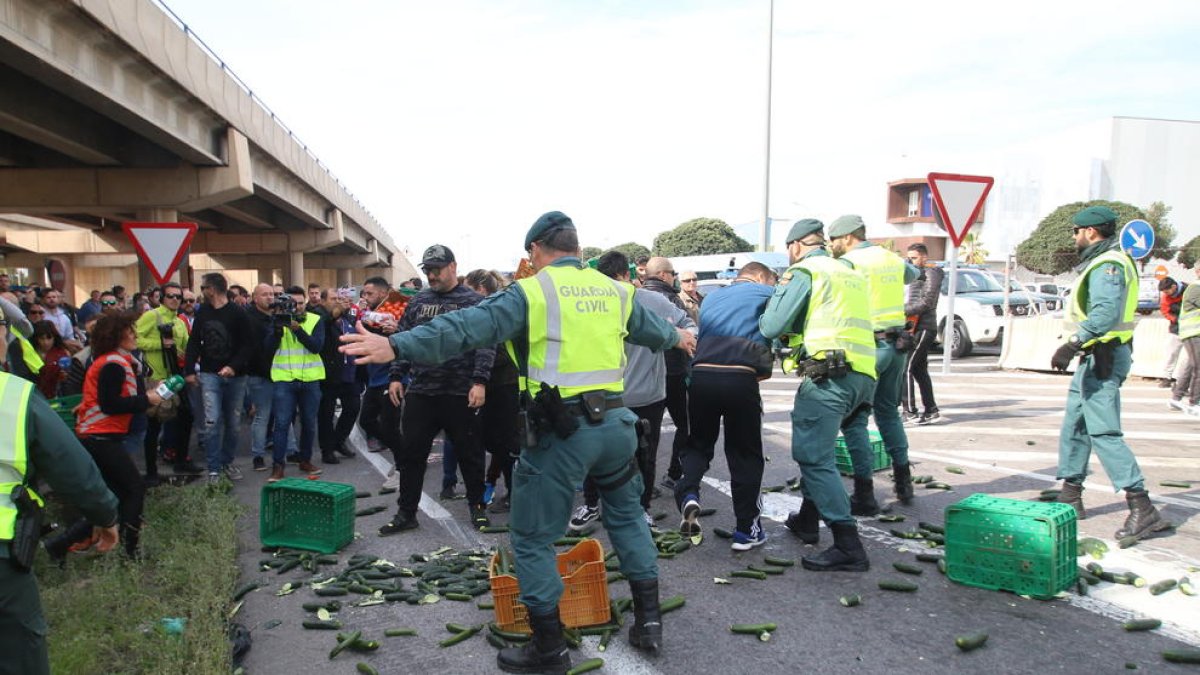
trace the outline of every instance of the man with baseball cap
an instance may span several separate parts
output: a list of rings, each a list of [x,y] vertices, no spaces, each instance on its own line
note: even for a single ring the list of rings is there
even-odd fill
[[[1124,489],[1130,514],[1114,536],[1118,540],[1128,537],[1141,538],[1170,527],[1150,501],[1137,460],[1123,438],[1120,421],[1120,389],[1131,368],[1131,344],[1138,298],[1138,273],[1130,257],[1121,250],[1116,233],[1117,215],[1109,207],[1098,205],[1085,208],[1073,216],[1071,229],[1081,261],[1075,269],[1079,274],[1066,309],[1065,329],[1070,335],[1051,358],[1052,369],[1064,372],[1078,355],[1080,359],[1069,388],[1059,444],[1058,478],[1064,481],[1058,501],[1073,505],[1079,518],[1086,517],[1081,495],[1091,454],[1094,449],[1116,492]]]

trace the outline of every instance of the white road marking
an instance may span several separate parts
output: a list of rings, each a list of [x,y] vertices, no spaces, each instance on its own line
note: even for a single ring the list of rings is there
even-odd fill
[[[1192,599],[1176,591],[1154,597],[1144,588],[1104,583],[1089,589],[1089,596],[1081,597],[1069,592],[1068,601],[1073,605],[1107,618],[1123,621],[1136,616],[1160,618],[1164,623],[1158,632],[1190,645],[1200,645],[1200,616],[1196,613]],[[1107,571],[1134,570],[1151,584],[1158,580],[1183,576],[1188,566],[1196,563],[1179,558],[1171,552],[1149,547],[1144,543],[1135,548],[1120,550],[1114,542],[1108,542],[1110,551],[1101,562]],[[762,517],[782,523],[789,513],[800,508],[803,498],[783,493],[764,493],[762,497]],[[863,537],[900,550],[914,550],[912,542],[895,537],[885,530],[867,524],[862,518],[858,520],[858,531]],[[732,496],[730,482],[706,476],[703,481],[727,496]]]

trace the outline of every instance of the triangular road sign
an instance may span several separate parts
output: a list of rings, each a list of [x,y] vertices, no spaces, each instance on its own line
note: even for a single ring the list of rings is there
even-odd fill
[[[960,246],[967,233],[978,216],[994,182],[992,177],[939,173],[929,173],[928,183],[943,224],[955,246]]]
[[[165,284],[175,272],[194,236],[197,230],[197,223],[168,223],[124,222],[121,227],[133,244],[141,260],[145,263],[158,284]]]

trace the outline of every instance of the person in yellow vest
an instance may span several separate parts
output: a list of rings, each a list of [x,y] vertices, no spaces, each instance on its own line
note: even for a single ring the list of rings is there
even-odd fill
[[[288,445],[288,433],[294,417],[299,414],[298,455],[298,468],[311,476],[319,474],[323,471],[311,463],[320,399],[320,382],[326,377],[321,352],[326,330],[318,313],[306,311],[307,296],[303,288],[291,285],[285,292],[294,302],[294,311],[276,313],[274,326],[267,336],[267,351],[274,354],[270,371],[273,388],[272,412],[275,420],[273,439],[273,470],[267,482],[275,482],[283,478]]]
[[[0,369],[36,384],[44,364],[33,345],[27,339],[33,335],[33,326],[17,304],[0,296],[0,313],[7,317],[8,325],[4,340],[6,349],[0,355]]]
[[[870,564],[849,509],[849,500],[836,466],[835,445],[838,432],[866,422],[875,388],[875,349],[866,279],[848,264],[834,259],[825,249],[824,224],[817,219],[803,219],[794,224],[787,237],[790,264],[759,322],[760,333],[771,340],[785,336],[792,351],[782,364],[785,372],[793,369],[804,378],[795,396],[792,414],[792,456],[801,468],[802,508],[788,517],[786,527],[808,545],[819,541],[819,519],[823,518],[833,533],[834,545],[822,552],[802,558],[803,568],[815,571],[866,571]]]
[[[182,358],[185,353],[189,335],[187,326],[178,313],[184,294],[179,283],[169,282],[162,286],[161,302],[159,306],[141,315],[136,322],[137,343],[151,372],[147,386],[152,388],[173,375],[184,375]],[[179,402],[180,408],[176,415],[165,422],[154,416],[149,416],[143,444],[147,486],[152,487],[158,483],[157,461],[159,456],[161,435],[162,455],[174,461],[176,473],[199,473],[200,469],[187,459],[191,428],[191,410],[183,410],[187,397],[183,396]]]
[[[358,334],[342,336],[342,352],[357,356],[359,363],[385,363],[397,358],[437,364],[458,353],[506,341],[521,374],[523,450],[513,472],[510,526],[522,603],[528,608],[533,637],[524,647],[501,650],[497,658],[500,669],[509,672],[565,673],[570,667],[570,658],[562,634],[558,605],[563,589],[552,544],[568,525],[575,489],[589,475],[598,482],[603,502],[603,522],[621,562],[621,570],[630,581],[635,617],[628,639],[637,648],[656,654],[662,643],[656,553],[640,502],[644,482],[635,462],[637,418],[622,401],[625,340],[660,352],[678,345],[692,352],[696,341],[689,331],[674,328],[635,302],[633,286],[609,278],[581,263],[576,225],[565,214],[556,211],[543,214],[526,234],[525,247],[537,275],[522,279],[474,306],[438,316],[428,323],[387,337],[368,333],[360,324]]]
[[[42,396],[36,394],[31,382],[0,371],[0,672],[39,675],[50,672],[46,639],[47,625],[42,611],[36,580],[30,568],[41,533],[39,513],[43,502],[33,487],[40,481],[47,482],[59,498],[78,507],[92,525],[101,550],[108,551],[118,543],[117,518],[117,498],[107,487],[91,457]],[[7,351],[8,321],[0,308],[0,358]]]
[[[1080,519],[1086,517],[1081,493],[1092,451],[1096,452],[1116,492],[1124,489],[1130,514],[1114,536],[1117,540],[1130,536],[1138,539],[1169,527],[1152,504],[1138,462],[1123,438],[1120,416],[1120,389],[1131,368],[1131,347],[1138,296],[1138,274],[1132,260],[1120,248],[1115,234],[1117,215],[1106,206],[1091,206],[1072,216],[1072,231],[1081,261],[1075,268],[1079,274],[1066,308],[1065,327],[1070,336],[1051,358],[1052,369],[1064,372],[1076,356],[1080,356],[1068,393],[1060,435],[1057,477],[1064,481],[1058,501],[1072,505]]]
[[[836,219],[829,227],[830,251],[841,260],[850,262],[867,280],[875,347],[877,382],[872,403],[872,409],[880,435],[892,464],[895,494],[902,504],[911,502],[913,495],[907,437],[899,411],[906,361],[905,353],[912,347],[912,336],[905,331],[904,286],[918,279],[920,271],[894,252],[867,241],[864,222],[859,215],[845,215]],[[843,431],[854,472],[854,491],[850,501],[852,516],[873,516],[879,513],[873,485],[874,458],[865,416],[855,416],[853,425]]]
[[[1171,409],[1183,411],[1194,416],[1200,416],[1200,283],[1193,283],[1187,286],[1178,305],[1178,338],[1186,352],[1187,360],[1185,367],[1180,370],[1172,390]]]

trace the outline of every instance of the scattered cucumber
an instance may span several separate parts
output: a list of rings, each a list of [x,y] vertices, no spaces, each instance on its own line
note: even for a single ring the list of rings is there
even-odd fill
[[[1154,630],[1162,626],[1162,622],[1158,619],[1149,618],[1147,619],[1135,619],[1126,621],[1122,625],[1123,629],[1130,632]]]
[[[414,636],[418,635],[416,629],[410,628],[392,628],[383,630],[386,637]]]
[[[733,535],[732,531],[722,528],[718,527],[714,527],[712,531],[715,536],[726,539],[731,539]]]
[[[961,651],[968,652],[983,646],[988,641],[988,635],[985,631],[956,637],[955,644]]]
[[[767,578],[767,574],[763,572],[755,570],[736,570],[729,574],[730,577],[755,579],[758,580],[764,580]]]
[[[675,595],[662,602],[660,605],[660,613],[666,613],[677,609],[683,606],[686,601],[684,595]]]
[[[1157,596],[1172,590],[1177,587],[1178,581],[1174,579],[1167,579],[1157,582],[1149,587],[1149,592],[1153,595]]]
[[[438,645],[442,648],[452,646],[464,641],[479,632],[483,627],[482,624],[473,626],[464,631],[460,632],[453,636],[439,642]]]
[[[913,565],[901,562],[894,562],[893,567],[898,571],[906,574],[915,575],[919,575],[923,574],[923,568]]]
[[[356,631],[345,636],[340,636],[337,645],[330,651],[329,656],[330,660],[334,659],[337,655],[361,638],[362,634],[361,629],[360,631]]]
[[[780,567],[792,567],[796,563],[791,559],[782,558],[771,556],[764,557],[764,564]]]
[[[946,472],[958,475],[965,475],[965,470],[960,467],[956,466],[948,466],[944,468]]]
[[[914,583],[906,581],[883,579],[878,582],[879,589],[900,592],[914,592],[918,590],[918,585]]]
[[[1159,481],[1159,485],[1165,487],[1171,487],[1187,489],[1192,487],[1190,482],[1183,481],[1167,480]]]
[[[322,621],[320,620],[306,620],[301,623],[304,629],[324,630],[338,630],[342,628],[341,622],[337,620]]]
[[[370,665],[364,662],[358,662],[356,665],[356,670],[364,675],[379,675],[378,671]]]
[[[851,594],[849,595],[841,596],[839,599],[840,604],[845,607],[853,607],[861,604],[861,596],[857,594]]]
[[[1173,663],[1196,664],[1200,664],[1200,649],[1188,648],[1169,650],[1162,652],[1163,659]]]
[[[1187,577],[1182,577],[1178,582],[1178,587],[1181,593],[1188,596],[1196,596],[1196,591],[1189,578]]]
[[[605,664],[602,658],[592,658],[579,663],[567,671],[567,675],[578,675],[600,669]]]
[[[763,632],[770,632],[777,629],[777,624],[773,623],[762,623],[758,624],[734,624],[730,626],[731,632],[739,634],[747,634],[758,635]]]

